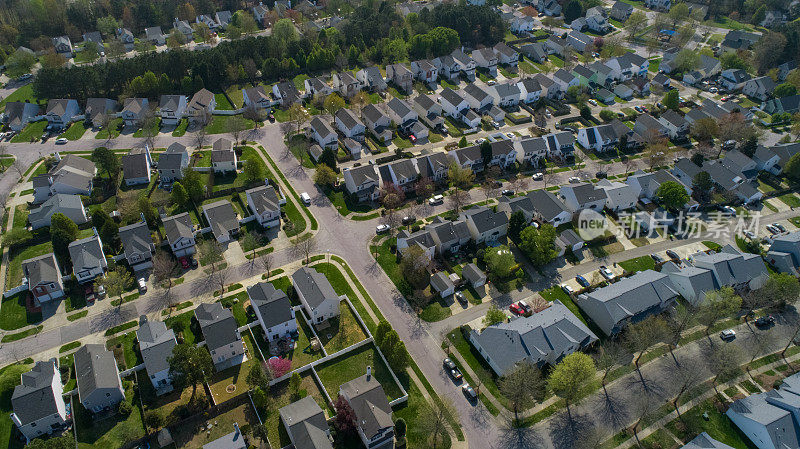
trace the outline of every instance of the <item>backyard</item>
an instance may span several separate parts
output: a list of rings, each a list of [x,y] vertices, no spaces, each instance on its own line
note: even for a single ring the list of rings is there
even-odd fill
[[[348,347],[367,338],[366,334],[361,328],[349,306],[345,303],[340,303],[340,317],[328,320],[330,327],[323,329],[318,329],[318,334],[323,345],[327,353],[331,354]]]
[[[325,388],[333,398],[338,394],[339,386],[347,382],[365,374],[367,366],[371,366],[373,374],[383,387],[389,401],[398,398],[402,395],[400,388],[393,379],[390,370],[381,359],[376,348],[373,344],[369,344],[336,359],[317,366],[317,372]]]
[[[118,448],[123,446],[128,442],[145,436],[145,430],[139,396],[135,389],[132,381],[126,378],[122,381],[125,388],[125,399],[131,406],[131,412],[128,416],[118,413],[103,419],[98,419],[83,407],[77,400],[73,401],[77,444],[77,449],[102,447],[106,448]]]
[[[292,397],[292,393],[289,388],[289,381],[285,381],[275,385],[270,388],[270,400],[266,409],[262,414],[266,425],[269,431],[269,438],[274,447],[285,447],[291,444],[289,437],[280,419],[279,409],[295,401],[307,396],[311,396],[319,405],[329,418],[333,417],[335,413],[328,404],[324,394],[310,374],[306,372],[301,378],[299,397]]]
[[[173,429],[172,435],[177,447],[184,448],[200,448],[204,445],[234,431],[234,422],[241,427],[251,428],[259,423],[255,411],[248,401],[226,412],[217,414],[199,414],[193,419],[184,423],[179,427]]]

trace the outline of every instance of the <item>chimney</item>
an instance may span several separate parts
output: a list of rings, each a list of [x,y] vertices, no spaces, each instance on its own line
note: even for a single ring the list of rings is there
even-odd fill
[[[371,379],[371,366],[368,365],[366,369],[366,377],[367,381],[370,381]]]

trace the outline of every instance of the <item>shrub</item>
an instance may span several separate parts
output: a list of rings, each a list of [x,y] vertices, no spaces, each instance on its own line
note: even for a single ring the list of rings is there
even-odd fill
[[[119,404],[118,411],[121,415],[125,416],[129,415],[132,411],[132,406],[129,402],[125,401],[123,401]]]

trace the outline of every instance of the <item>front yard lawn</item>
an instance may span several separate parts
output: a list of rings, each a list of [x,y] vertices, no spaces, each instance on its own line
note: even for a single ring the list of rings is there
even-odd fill
[[[12,143],[25,143],[29,142],[33,139],[37,139],[41,137],[48,123],[47,120],[41,120],[36,122],[30,123],[18,134],[14,136],[11,140]]]
[[[230,128],[228,124],[229,120],[234,116],[214,115],[210,124],[206,128],[207,134],[218,134],[230,132]],[[255,122],[249,119],[244,118],[246,129],[251,129],[255,127]]]
[[[786,204],[786,205],[792,207],[790,208],[800,207],[800,200],[795,193],[788,193],[778,197],[778,199]]]
[[[137,138],[144,137],[149,134],[154,135],[152,136],[158,135],[160,128],[161,123],[161,119],[159,117],[157,120],[153,120],[151,125],[149,129],[139,128],[133,133],[133,137]]]
[[[115,138],[120,135],[123,121],[122,118],[116,118],[110,121],[107,128],[102,129],[95,135],[95,139],[102,139]]]
[[[130,378],[123,379],[125,389],[125,399],[131,406],[132,412],[126,416],[119,414],[100,420],[95,420],[94,416],[81,405],[77,400],[73,401],[77,444],[78,449],[89,448],[118,448],[124,446],[127,442],[135,440],[145,436],[145,431],[140,403],[139,395]]]
[[[188,127],[188,120],[186,119],[182,119],[173,131],[172,134],[173,137],[179,137],[184,136],[186,132]]]
[[[295,348],[290,352],[282,355],[282,356],[291,360],[293,370],[299,368],[323,357],[321,350],[313,351],[310,346],[310,340],[314,335],[302,317],[297,316],[296,319],[298,326],[299,337],[295,344]],[[254,338],[264,356],[268,358],[272,356],[269,351],[269,344],[265,341],[263,332],[259,326],[253,328]]]
[[[402,395],[400,388],[395,382],[388,367],[383,362],[374,344],[369,344],[336,359],[317,366],[317,373],[330,397],[336,397],[341,385],[366,373],[366,367],[371,365],[373,374],[383,387],[389,401],[398,398]]]
[[[82,119],[81,121],[74,122],[66,131],[62,133],[59,137],[63,137],[71,141],[80,139],[87,130]]]
[[[666,428],[677,437],[683,441],[689,441],[701,432],[707,432],[711,437],[736,449],[748,449],[752,448],[747,439],[735,426],[726,415],[720,411],[721,404],[711,397],[697,406],[683,413],[683,420],[676,419],[666,424]],[[703,416],[704,412],[708,414],[708,420]]]
[[[181,337],[184,343],[194,344],[203,340],[199,324],[193,319],[194,313],[192,310],[181,314],[170,317],[165,320],[165,323],[167,327],[174,330],[179,343],[181,343]]]
[[[129,332],[129,333],[117,336],[106,341],[106,348],[114,353],[115,357],[120,365],[125,367],[125,369],[130,369],[144,362],[143,361],[136,342],[136,332]],[[119,363],[121,361],[125,363]]]
[[[624,269],[629,272],[635,272],[640,271],[651,270],[655,268],[655,261],[649,256],[643,256],[636,258],[627,260],[619,263],[620,267]]]

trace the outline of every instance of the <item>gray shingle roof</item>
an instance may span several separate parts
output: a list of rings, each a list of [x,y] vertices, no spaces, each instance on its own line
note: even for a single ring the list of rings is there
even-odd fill
[[[291,436],[295,449],[332,449],[332,445],[328,437],[329,429],[323,411],[314,399],[310,395],[290,404],[279,409],[279,413],[283,421],[287,427],[287,431]]]
[[[392,411],[383,388],[374,375],[370,376],[364,375],[340,386],[340,390],[345,396],[350,398],[349,403],[356,416],[357,425],[364,433],[370,439],[382,430],[393,426]]]
[[[707,432],[703,432],[688,443],[684,445],[682,449],[733,449],[732,447],[713,439]]]
[[[274,187],[267,185],[247,190],[245,194],[249,194],[256,209],[256,213],[261,214],[267,211],[276,211],[280,210],[280,199]]]
[[[446,243],[468,239],[471,237],[468,227],[465,221],[461,220],[453,221],[445,221],[438,216],[430,226],[432,232],[436,233],[442,243]]]
[[[247,288],[247,292],[253,307],[258,309],[266,327],[268,328],[293,320],[291,303],[285,292],[274,287],[272,283],[266,282],[261,282]]]
[[[471,217],[472,220],[479,233],[481,233],[501,227],[507,226],[508,222],[508,216],[501,212],[496,212],[484,206],[485,207],[479,207],[465,212],[465,215]]]
[[[352,111],[346,108],[342,108],[336,112],[335,117],[348,129],[353,129],[356,125],[360,124],[364,125],[361,122]]]
[[[151,253],[151,247],[153,244],[151,234],[146,222],[140,220],[140,222],[127,226],[119,228],[119,236],[124,248],[126,257],[136,254]]]
[[[142,324],[136,333],[140,351],[147,371],[150,375],[169,369],[168,358],[172,356],[173,348],[177,345],[174,330],[167,328],[164,322],[155,320],[157,321],[148,321]]]
[[[122,156],[122,161],[123,175],[125,179],[133,179],[146,177],[149,171],[148,159],[146,153],[139,153],[137,154],[130,154]]]
[[[49,198],[37,208],[30,211],[28,218],[29,223],[33,224],[45,219],[47,217],[51,217],[56,213],[62,213],[70,217],[78,216],[83,208],[83,204],[79,195],[63,194],[55,194]]]
[[[80,398],[85,398],[91,395],[96,389],[103,388],[118,388],[120,383],[118,368],[113,353],[100,344],[86,344],[78,349],[74,354],[74,363],[77,380],[77,385]]]
[[[307,303],[313,308],[317,307],[324,301],[331,298],[338,299],[338,296],[327,278],[321,273],[312,268],[302,267],[292,274],[292,281],[294,286],[297,291],[302,293]]]
[[[95,235],[86,238],[77,240],[69,244],[68,248],[73,267],[73,271],[76,273],[85,269],[89,270],[101,267],[105,258],[99,238]]]
[[[454,106],[458,106],[463,100],[462,96],[450,88],[447,87],[442,90],[440,94],[441,98],[447,101]]]
[[[484,272],[478,268],[476,264],[470,262],[463,267],[462,272],[462,277],[472,283],[486,278],[486,276]]]
[[[30,371],[21,375],[21,384],[15,387],[11,398],[11,402],[14,414],[19,418],[23,425],[25,425],[54,414],[59,413],[55,395],[52,386],[54,376],[61,376],[55,365],[55,359],[50,360],[37,362]]]
[[[239,221],[231,203],[227,200],[223,199],[203,206],[203,210],[210,222],[213,234],[217,237],[221,235],[225,235],[239,228]]]
[[[58,282],[58,267],[57,262],[53,253],[49,253],[44,255],[24,260],[22,263],[22,267],[24,275],[28,280],[28,285],[31,287],[41,284],[48,283],[54,283]]]
[[[181,102],[186,96],[180,95],[162,95],[160,98],[160,104],[159,106],[162,111],[176,112]]]
[[[231,311],[223,307],[219,302],[214,303],[205,303],[201,304],[195,309],[194,314],[200,325],[204,339],[209,350],[214,350],[226,346],[239,340],[238,329],[237,323]]]
[[[174,242],[181,238],[193,238],[193,225],[190,216],[186,213],[182,213],[162,219],[166,235],[169,242]]]

